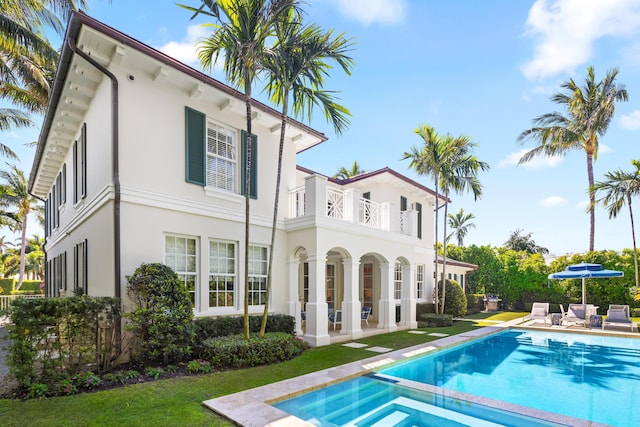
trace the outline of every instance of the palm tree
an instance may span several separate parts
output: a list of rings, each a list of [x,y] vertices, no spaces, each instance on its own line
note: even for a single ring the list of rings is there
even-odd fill
[[[475,201],[482,195],[482,186],[477,176],[479,171],[485,171],[490,168],[488,164],[479,160],[471,151],[477,146],[468,136],[463,135],[456,137],[446,135],[444,138],[446,144],[455,148],[450,156],[448,161],[444,163],[440,177],[440,185],[445,194],[444,213],[446,219],[448,216],[448,207],[449,195],[452,190],[457,193],[466,192],[472,192]],[[446,293],[446,281],[447,249],[446,240],[447,232],[446,230],[447,224],[445,220],[443,237],[445,242],[443,246],[443,281],[441,304],[441,313],[444,313]]]
[[[607,210],[609,214],[609,218],[615,218],[625,204],[628,206],[630,216],[634,258],[635,276],[636,288],[639,288],[638,266],[638,262],[634,222],[632,207],[632,198],[640,195],[640,160],[631,160],[632,164],[636,169],[631,172],[624,172],[620,170],[606,173],[605,176],[606,180],[601,182],[596,182],[593,187],[594,193],[603,193],[603,196],[596,201],[602,204]]]
[[[315,105],[319,105],[323,110],[327,119],[333,123],[336,134],[341,134],[349,123],[347,118],[350,114],[346,108],[337,104],[331,93],[323,90],[324,79],[331,67],[326,61],[330,60],[338,64],[348,76],[354,61],[346,55],[352,44],[341,34],[334,38],[331,31],[325,32],[315,25],[303,26],[300,16],[293,11],[277,22],[275,27],[276,41],[273,55],[268,58],[267,67],[269,78],[267,89],[272,101],[281,107],[281,121],[276,184],[267,277],[267,293],[260,333],[261,337],[265,334],[268,312],[268,304],[271,287],[273,256],[279,200],[282,165],[286,126],[288,120],[290,100],[294,115],[303,119],[309,119]]]
[[[249,257],[250,193],[252,162],[251,156],[252,134],[252,88],[254,80],[259,72],[263,70],[266,58],[272,52],[265,42],[274,34],[274,24],[283,16],[298,8],[298,0],[202,0],[202,5],[197,9],[189,6],[179,5],[194,12],[192,19],[200,13],[213,17],[216,23],[209,25],[215,29],[211,35],[198,43],[198,54],[200,62],[204,69],[211,70],[222,53],[224,57],[224,72],[228,81],[243,89],[246,113],[245,176],[245,213],[244,296],[244,335],[249,340]]]
[[[37,199],[30,195],[28,191],[28,183],[23,172],[14,165],[8,165],[8,170],[4,170],[0,171],[0,178],[3,182],[0,186],[0,203],[1,207],[15,208],[15,215],[18,220],[13,227],[14,231],[20,231],[21,235],[20,240],[20,266],[18,282],[16,288],[18,290],[21,286],[24,278],[25,268],[25,260],[27,237],[27,227],[28,217],[30,213],[34,212],[40,215],[43,213],[43,208]]]
[[[448,214],[448,221],[449,225],[452,229],[452,232],[448,235],[446,241],[447,239],[447,243],[451,237],[455,236],[458,242],[458,246],[463,247],[463,241],[466,236],[471,228],[476,228],[476,224],[470,221],[476,218],[473,213],[465,214],[462,207],[459,212],[454,215],[452,214]]]
[[[615,84],[618,72],[616,68],[609,70],[602,81],[596,82],[594,69],[591,65],[587,70],[587,77],[582,88],[575,83],[573,79],[563,83],[560,87],[565,90],[550,97],[552,101],[565,107],[567,115],[556,112],[548,113],[537,117],[533,120],[536,126],[521,133],[518,138],[519,142],[531,138],[538,141],[539,145],[526,153],[519,159],[519,164],[525,163],[540,155],[551,156],[563,155],[572,150],[580,150],[586,153],[590,206],[590,230],[589,251],[594,251],[595,221],[595,211],[593,207],[595,203],[593,167],[593,161],[597,159],[599,144],[599,138],[605,134],[614,114],[616,101],[627,101],[628,95],[624,85]]]
[[[435,209],[435,238],[436,258],[437,260],[438,236],[438,213],[440,208],[439,199],[440,174],[445,165],[454,153],[456,148],[451,142],[451,140],[447,140],[438,135],[434,128],[425,124],[418,127],[415,131],[423,140],[424,144],[420,147],[413,146],[410,151],[403,154],[402,160],[410,159],[409,168],[413,168],[418,175],[429,175],[433,177],[434,181],[436,206]],[[438,263],[435,261],[435,270],[436,284],[434,288],[435,311],[438,315],[439,300],[438,295]]]
[[[348,179],[355,176],[365,172],[365,170],[361,169],[359,164],[358,166],[357,161],[354,161],[354,162],[350,169],[344,168],[346,167],[341,167],[337,173],[333,176],[333,178],[342,179]]]
[[[23,127],[33,125],[29,113],[41,113],[46,109],[51,83],[54,77],[59,55],[56,49],[52,47],[44,35],[46,29],[52,29],[60,35],[64,35],[64,23],[68,20],[70,13],[78,7],[86,8],[86,0],[26,0],[20,1],[0,0],[0,99],[8,101],[18,108],[0,108],[0,130],[5,130],[11,127]],[[16,158],[15,154],[7,145],[0,143],[0,154],[9,157]]]

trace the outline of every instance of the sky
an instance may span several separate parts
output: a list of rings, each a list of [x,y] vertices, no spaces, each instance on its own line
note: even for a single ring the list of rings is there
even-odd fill
[[[594,165],[595,181],[605,180],[604,174],[618,169],[632,171],[631,160],[640,158],[640,0],[309,0],[305,6],[306,20],[353,39],[354,67],[350,76],[334,67],[324,89],[336,91],[340,101],[352,114],[350,127],[338,137],[318,109],[309,124],[329,137],[328,141],[298,155],[298,164],[329,176],[356,161],[366,171],[389,167],[433,189],[433,178],[415,175],[401,155],[423,141],[414,131],[420,124],[431,124],[439,134],[467,135],[477,144],[474,153],[491,168],[478,176],[484,188],[479,200],[468,194],[452,194],[448,213],[464,212],[474,214],[475,229],[471,229],[463,244],[502,246],[514,231],[520,230],[555,256],[588,251],[589,231],[586,154],[575,150],[560,158],[539,158],[525,165],[517,165],[522,154],[535,146],[535,141],[518,142],[519,133],[532,127],[534,117],[555,111],[566,112],[549,98],[560,91],[562,83],[572,79],[582,86],[589,66],[594,67],[598,81],[613,67],[619,70],[617,81],[627,89],[630,101],[616,104],[615,115],[606,134],[600,138],[600,150]],[[209,33],[204,19],[190,20],[191,13],[166,0],[89,0],[89,15],[200,70],[195,43]],[[602,207],[596,209],[595,250],[632,248],[629,214],[627,207],[613,220]],[[1,138],[20,154],[25,171],[32,169],[33,149],[18,148],[24,142],[36,140],[39,130],[14,129]],[[222,71],[215,69],[212,76],[224,82]],[[199,0],[183,0],[186,5],[199,6]],[[263,85],[259,81],[253,93],[259,93]],[[261,93],[256,98],[268,104]]]

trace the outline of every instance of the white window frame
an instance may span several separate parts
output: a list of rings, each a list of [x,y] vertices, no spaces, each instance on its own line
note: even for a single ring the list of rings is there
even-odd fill
[[[420,300],[424,299],[424,294],[425,272],[425,264],[416,264],[416,298]]]
[[[394,300],[400,300],[402,295],[402,291],[403,273],[402,271],[403,267],[402,263],[396,262],[394,265]]]
[[[248,268],[249,284],[249,306],[262,306],[265,304],[267,280],[268,260],[268,247],[261,245],[249,245],[249,264]]]
[[[237,252],[238,246],[236,242],[216,239],[211,239],[209,242],[209,268],[208,291],[209,300],[208,305],[209,309],[216,309],[233,308],[237,307],[238,301]],[[225,304],[219,304],[221,297]],[[223,285],[221,289],[219,285]]]
[[[206,186],[210,188],[214,188],[227,191],[234,193],[240,193],[239,186],[239,138],[237,129],[235,129],[210,119],[207,116],[206,135]],[[232,141],[223,141],[218,138],[213,135],[223,135]],[[225,167],[220,168],[216,168],[216,165]]]
[[[197,237],[170,233],[164,235],[164,246],[163,251],[164,263],[171,268],[179,277],[187,289],[192,298],[193,307],[195,311],[199,311],[201,295],[199,283],[199,242]],[[193,241],[193,253],[189,253],[189,241]],[[178,240],[184,241],[184,247],[179,249],[178,245]],[[190,278],[193,282],[193,287],[189,286]],[[173,248],[170,244],[169,239],[173,240]]]

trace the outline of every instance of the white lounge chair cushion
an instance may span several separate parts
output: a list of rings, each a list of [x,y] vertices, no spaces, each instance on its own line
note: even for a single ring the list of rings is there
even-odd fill
[[[619,309],[609,309],[607,317],[607,321],[628,321],[627,315],[626,314],[626,310],[622,309],[618,310]]]
[[[533,316],[542,316],[542,317],[547,315],[546,309],[543,307],[536,307],[532,309],[531,314]]]

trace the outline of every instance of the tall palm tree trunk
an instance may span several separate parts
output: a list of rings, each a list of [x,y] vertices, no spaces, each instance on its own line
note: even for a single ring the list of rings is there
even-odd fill
[[[26,254],[27,217],[27,214],[25,213],[22,223],[21,238],[20,261],[20,266],[18,282],[16,286],[16,290],[20,289],[24,279],[25,274]]]
[[[251,152],[252,133],[251,102],[251,85],[249,76],[246,72],[244,77],[245,87],[245,100],[247,129],[245,147],[245,156],[246,160],[245,171],[245,229],[244,252],[244,335],[247,340],[250,337],[249,326],[249,251],[250,209],[250,181],[252,165]]]
[[[438,255],[438,220],[439,214],[438,214],[440,206],[439,205],[438,180],[438,175],[436,172],[435,177],[435,196],[436,200],[435,207],[435,259],[434,257],[435,265],[435,277],[434,294],[434,298],[435,314],[439,314],[438,281],[439,283],[438,267],[438,263],[437,259]]]
[[[443,234],[444,238],[443,243],[443,260],[442,281],[443,285],[441,299],[441,308],[440,313],[444,314],[445,307],[446,287],[446,264],[447,244],[446,240],[447,230],[447,223],[446,219],[448,216],[448,198],[449,192],[446,190],[445,195],[444,209],[445,207],[444,216],[445,219],[443,227],[444,231]]]
[[[266,301],[262,321],[260,332],[261,337],[265,335],[268,315],[268,302],[270,297],[272,277],[272,272],[273,258],[276,230],[278,212],[279,208],[279,199],[282,169],[283,156],[285,136],[286,126],[288,114],[288,101],[289,95],[287,91],[283,97],[283,103],[281,115],[281,125],[278,155],[277,172],[275,194],[273,214],[268,266],[267,278]]]
[[[595,226],[595,192],[593,188],[594,184],[593,165],[593,155],[587,152],[587,166],[589,189],[589,201],[590,228],[589,251],[594,251]]]
[[[633,214],[631,196],[627,195],[627,200],[630,213],[631,228],[632,234],[633,248],[634,262],[635,284],[636,288],[640,287],[639,286],[638,267],[638,260],[636,244],[635,231]]]

